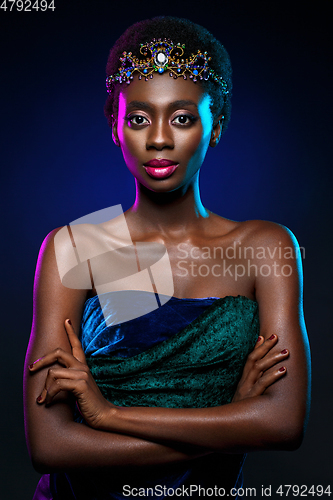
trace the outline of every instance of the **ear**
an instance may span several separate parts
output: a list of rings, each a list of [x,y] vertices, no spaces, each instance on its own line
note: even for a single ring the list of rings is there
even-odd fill
[[[112,136],[113,142],[114,142],[116,146],[120,147],[120,144],[117,129],[117,121],[112,115]]]
[[[212,130],[211,137],[209,145],[214,148],[218,143],[220,139],[222,134],[224,117],[223,115],[220,115],[214,122]]]

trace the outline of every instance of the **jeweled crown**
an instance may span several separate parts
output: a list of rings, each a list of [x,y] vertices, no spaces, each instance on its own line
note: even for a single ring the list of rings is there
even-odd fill
[[[211,59],[206,52],[199,51],[195,54],[191,54],[189,58],[182,58],[184,51],[185,45],[180,43],[174,44],[171,40],[153,39],[151,42],[140,45],[140,53],[147,59],[140,59],[129,52],[124,51],[120,58],[121,64],[117,74],[108,76],[106,80],[107,93],[112,93],[112,83],[116,82],[129,84],[133,78],[133,74],[138,73],[138,79],[145,78],[146,82],[156,72],[162,74],[169,70],[169,76],[175,78],[182,77],[186,80],[188,76],[195,82],[198,80],[207,80],[210,78],[222,86],[223,93],[228,95],[227,83],[210,68],[208,63]]]

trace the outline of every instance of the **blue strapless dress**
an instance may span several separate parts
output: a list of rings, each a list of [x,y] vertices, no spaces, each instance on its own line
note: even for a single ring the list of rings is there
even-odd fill
[[[230,402],[240,377],[247,356],[254,346],[259,333],[258,304],[244,296],[219,298],[181,299],[173,297],[161,307],[141,317],[119,324],[117,320],[117,312],[112,306],[114,294],[110,293],[107,298],[107,319],[103,313],[97,296],[86,301],[82,319],[80,336],[90,369],[104,396],[115,404],[123,406],[204,407],[221,405]],[[199,497],[199,488],[225,488],[226,492],[242,483],[241,473],[244,455],[215,453],[186,463],[155,467],[121,472],[77,471],[47,474],[42,477],[35,493],[34,500],[95,500],[132,498],[128,495],[129,487],[150,493],[149,498],[165,498],[162,487],[174,489],[182,488],[194,497]],[[133,308],[138,303],[145,292],[133,292]]]

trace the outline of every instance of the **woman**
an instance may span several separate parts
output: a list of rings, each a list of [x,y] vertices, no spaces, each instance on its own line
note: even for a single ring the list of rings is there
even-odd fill
[[[262,221],[235,222],[218,216],[202,206],[197,178],[208,147],[216,147],[230,119],[231,73],[229,58],[223,46],[205,29],[184,20],[166,17],[144,21],[129,28],[111,50],[107,67],[108,99],[105,108],[115,144],[119,146],[136,183],[136,202],[123,216],[120,212],[97,225],[85,222],[51,232],[43,244],[36,274],[34,322],[28,351],[25,381],[26,431],[31,456],[36,469],[45,473],[34,498],[120,498],[139,495],[159,498],[170,494],[200,496],[199,488],[216,488],[214,495],[222,497],[222,489],[236,496],[244,453],[251,450],[294,449],[300,445],[307,414],[308,398],[308,353],[302,307],[299,260],[295,238],[282,226]],[[81,415],[75,414],[75,401]],[[75,332],[80,332],[82,347]]]

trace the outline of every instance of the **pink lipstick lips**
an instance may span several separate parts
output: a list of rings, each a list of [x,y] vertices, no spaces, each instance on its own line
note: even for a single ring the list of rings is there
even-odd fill
[[[153,159],[143,165],[147,173],[152,177],[158,179],[164,179],[172,175],[172,173],[178,168],[178,163],[170,160],[164,159]]]

